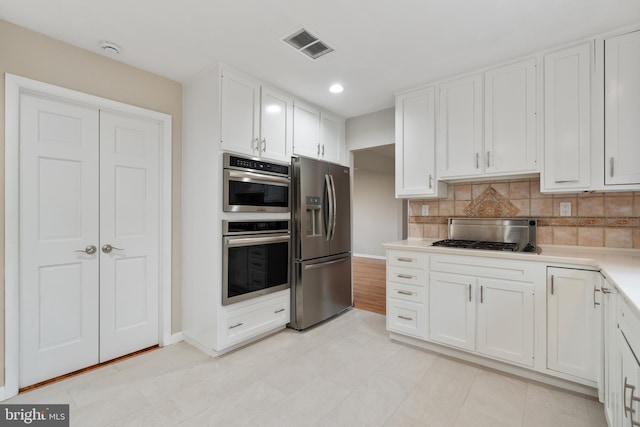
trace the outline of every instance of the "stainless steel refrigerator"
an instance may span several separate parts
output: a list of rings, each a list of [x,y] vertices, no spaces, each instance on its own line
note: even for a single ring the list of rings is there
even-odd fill
[[[292,279],[291,327],[300,330],[305,329],[339,313],[352,305],[351,258],[350,173],[348,167],[308,158],[298,157],[292,159],[293,245]]]

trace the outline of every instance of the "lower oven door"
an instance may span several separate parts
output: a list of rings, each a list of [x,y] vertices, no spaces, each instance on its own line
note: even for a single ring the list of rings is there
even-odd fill
[[[278,234],[269,235],[229,236],[223,238],[223,286],[222,305],[227,305],[289,288],[289,268],[290,234]]]

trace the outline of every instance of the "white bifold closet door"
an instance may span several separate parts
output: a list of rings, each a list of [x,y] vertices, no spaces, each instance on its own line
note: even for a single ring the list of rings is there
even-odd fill
[[[23,94],[20,103],[20,388],[158,344],[159,339],[158,308],[159,124],[147,120],[62,101]]]

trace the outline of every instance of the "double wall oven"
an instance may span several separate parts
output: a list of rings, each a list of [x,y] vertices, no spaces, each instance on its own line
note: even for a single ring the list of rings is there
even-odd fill
[[[291,243],[290,220],[290,165],[248,158],[225,152],[223,156],[223,210],[222,237],[223,259],[222,302],[224,306],[290,288],[290,257]]]

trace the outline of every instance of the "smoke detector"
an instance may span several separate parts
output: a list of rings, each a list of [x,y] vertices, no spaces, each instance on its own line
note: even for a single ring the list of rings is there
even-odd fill
[[[100,46],[106,54],[113,55],[118,55],[121,51],[121,47],[118,45],[112,42],[106,41],[100,41]]]
[[[333,51],[334,50],[325,43],[321,41],[307,30],[303,28],[284,38],[283,41],[287,43],[303,54],[314,60],[324,55]]]

